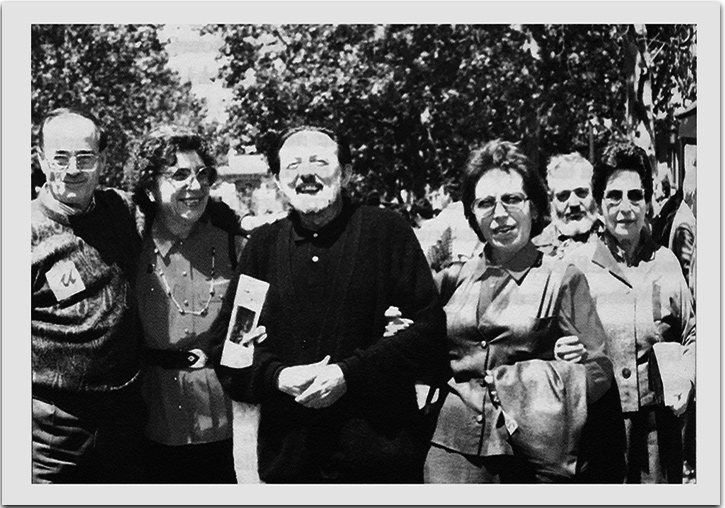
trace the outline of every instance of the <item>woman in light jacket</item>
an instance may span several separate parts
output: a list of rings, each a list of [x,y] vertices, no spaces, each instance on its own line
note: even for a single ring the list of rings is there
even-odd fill
[[[606,148],[593,173],[593,195],[599,206],[606,229],[590,256],[590,263],[584,267],[607,337],[608,351],[614,365],[614,375],[618,385],[627,436],[627,483],[682,483],[682,449],[679,416],[683,414],[694,395],[696,328],[692,297],[676,257],[669,249],[659,246],[652,240],[646,218],[652,195],[653,186],[650,165],[645,151],[629,142],[613,144]],[[660,355],[658,363],[653,360],[653,347],[666,342],[676,356],[674,365],[669,363],[669,354]]]

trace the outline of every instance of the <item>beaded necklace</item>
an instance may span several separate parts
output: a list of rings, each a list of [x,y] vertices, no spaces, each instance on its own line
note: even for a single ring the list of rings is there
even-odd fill
[[[164,284],[166,294],[174,304],[181,315],[189,314],[199,316],[203,316],[207,314],[211,300],[215,293],[215,282],[214,278],[215,274],[215,247],[211,247],[211,272],[209,278],[210,283],[209,296],[203,308],[197,311],[185,310],[174,297],[170,285],[165,276],[164,270],[161,267],[157,272]],[[158,248],[154,248],[154,252],[157,258],[160,258],[160,253]],[[186,301],[185,304],[189,305]]]

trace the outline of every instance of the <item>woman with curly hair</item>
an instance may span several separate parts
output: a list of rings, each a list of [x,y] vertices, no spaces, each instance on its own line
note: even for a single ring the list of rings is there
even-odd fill
[[[210,188],[217,176],[215,162],[205,141],[193,131],[184,128],[164,126],[152,131],[141,143],[134,167],[136,180],[134,198],[145,219],[142,250],[136,277],[136,295],[145,341],[145,364],[142,381],[142,391],[149,413],[146,429],[146,466],[150,483],[236,483],[232,443],[232,404],[219,382],[210,358],[216,346],[212,330],[243,244],[238,220],[229,209],[209,198]]]

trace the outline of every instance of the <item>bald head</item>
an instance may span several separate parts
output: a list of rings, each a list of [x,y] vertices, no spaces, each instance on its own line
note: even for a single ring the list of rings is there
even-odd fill
[[[39,146],[41,150],[44,149],[47,129],[48,125],[55,120],[63,118],[68,120],[80,122],[78,125],[82,124],[81,119],[84,119],[92,123],[95,130],[98,150],[100,152],[105,150],[107,143],[107,134],[96,117],[89,112],[73,108],[57,108],[46,115],[42,121],[39,133]]]
[[[47,180],[48,189],[52,197],[65,205],[81,210],[86,210],[90,205],[94,191],[98,185],[103,163],[101,152],[102,135],[93,119],[69,110],[61,110],[47,117],[42,126],[42,134],[39,154],[39,161]]]

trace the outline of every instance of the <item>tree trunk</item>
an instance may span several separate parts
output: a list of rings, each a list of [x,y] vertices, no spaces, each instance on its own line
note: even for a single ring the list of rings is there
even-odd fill
[[[651,167],[656,169],[656,160],[653,105],[651,84],[652,58],[647,47],[647,33],[645,25],[630,25],[624,39],[626,46],[624,66],[627,78],[626,109],[626,119],[627,133],[634,143],[644,149],[650,158]]]

